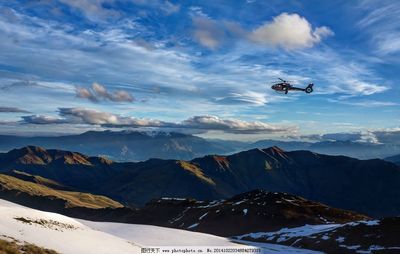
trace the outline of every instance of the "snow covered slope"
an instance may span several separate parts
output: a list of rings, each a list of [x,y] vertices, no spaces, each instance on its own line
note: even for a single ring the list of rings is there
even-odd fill
[[[247,234],[235,237],[235,239],[242,240],[263,242],[275,244],[281,244],[298,247],[312,246],[313,249],[323,251],[328,253],[367,254],[377,253],[376,251],[382,251],[380,253],[400,253],[400,239],[398,235],[400,227],[400,217],[384,218],[385,219],[375,220],[358,221],[341,224],[303,225],[305,226],[290,228],[283,228],[274,232],[260,232]]]
[[[248,248],[251,246],[261,249],[262,253],[277,253],[296,254],[316,254],[321,252],[307,250],[289,247],[281,245],[264,243],[259,243],[244,241],[236,241],[248,246],[239,245],[231,242],[229,239],[208,234],[192,232],[188,231],[147,225],[127,224],[102,222],[96,222],[79,220],[84,224],[92,228],[118,236],[125,239],[133,241],[143,246],[195,246],[199,247],[204,246],[231,246],[239,248]]]
[[[255,244],[248,242],[242,242],[243,244],[232,243],[229,239],[206,234],[174,229],[153,226],[117,223],[98,222],[94,222],[75,219],[55,213],[45,212],[28,208],[6,201],[0,199],[0,237],[7,240],[14,239],[22,243],[26,242],[35,244],[41,247],[49,248],[61,253],[72,253],[76,254],[83,253],[87,254],[94,253],[122,253],[141,253],[141,247],[170,246],[196,246],[200,248],[207,246],[212,246],[242,248],[260,248],[262,253],[295,253],[308,253],[313,254],[317,252],[282,246],[274,244]]]
[[[27,242],[35,244],[39,246],[55,250],[61,253],[117,253],[140,253],[140,247],[128,241],[104,232],[94,230],[72,218],[53,213],[45,212],[19,206],[0,199],[0,234],[6,236],[5,239],[12,237],[22,242]]]

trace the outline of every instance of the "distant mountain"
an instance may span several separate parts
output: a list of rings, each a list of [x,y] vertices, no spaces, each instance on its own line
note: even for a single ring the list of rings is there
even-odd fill
[[[260,140],[250,144],[245,148],[250,149],[270,147],[271,147],[275,146],[287,151],[302,150],[309,150],[313,143],[309,142],[297,141],[290,141],[270,140]]]
[[[27,137],[0,135],[0,151],[6,151],[18,147],[22,147],[30,145],[39,146],[53,149],[70,150],[79,152],[94,156],[106,156],[111,159],[119,161],[139,161],[151,158],[172,159],[190,159],[212,153],[224,154],[229,152],[233,152],[237,148],[232,148],[232,142],[215,141],[215,142],[191,135],[181,134],[182,133],[152,132],[126,131],[115,132],[111,131],[89,131],[84,133],[76,135],[69,135],[53,137]],[[236,142],[233,144],[239,144],[242,142]]]
[[[261,149],[268,147],[277,146],[287,151],[303,150],[307,150],[319,153],[333,155],[342,155],[361,159],[384,158],[400,153],[400,145],[390,144],[379,144],[362,142],[346,141],[327,141],[315,142],[268,140],[262,140],[252,143],[228,140],[208,139],[186,134],[171,132],[159,132],[155,131],[151,132],[131,131],[123,130],[125,131],[89,131],[82,134],[46,137],[27,137],[4,135],[0,135],[0,151],[8,151],[17,147],[24,147],[30,145],[62,150],[75,151],[92,156],[104,156],[116,161],[142,161],[153,158],[164,159],[171,159],[190,160],[199,157],[211,154],[220,154],[224,155],[257,148]]]
[[[324,203],[331,206],[355,211],[373,216],[400,215],[400,186],[400,166],[379,159],[369,160],[360,160],[342,156],[330,156],[304,151],[285,152],[277,147],[265,149],[254,149],[227,156],[211,155],[189,161],[152,159],[147,161],[135,163],[129,162],[118,163],[99,157],[91,157],[78,153],[34,147],[27,147],[20,149],[15,149],[0,155],[1,172],[16,170],[43,177],[73,190],[107,196],[124,204],[143,205],[151,199],[162,197],[189,197],[201,200],[212,200],[224,198],[255,189],[264,189],[276,192],[286,192]]]
[[[245,147],[248,149],[257,148],[262,148],[266,147],[277,146],[283,149],[288,151],[303,150],[308,150],[314,152],[331,155],[342,155],[362,159],[384,158],[397,153],[400,153],[400,145],[390,144],[379,144],[363,142],[347,141],[323,141],[312,143],[313,142],[293,141],[262,140],[260,140],[251,144]]]
[[[386,161],[389,161],[394,163],[400,166],[400,154],[398,155],[397,155],[385,158]]]

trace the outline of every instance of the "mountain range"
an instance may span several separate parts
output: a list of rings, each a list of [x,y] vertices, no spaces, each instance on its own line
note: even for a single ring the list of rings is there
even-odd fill
[[[124,207],[119,203],[106,197],[88,193],[63,191],[47,187],[43,181],[38,183],[30,182],[31,179],[23,180],[13,176],[0,174],[0,198],[29,207],[46,211],[55,212],[74,217],[97,221],[109,221],[138,224],[142,224],[162,226],[214,234],[222,236],[233,236],[253,232],[278,230],[283,227],[294,227],[309,224],[344,223],[352,221],[369,219],[369,217],[354,212],[333,208],[317,202],[307,200],[303,198],[285,193],[269,192],[262,190],[256,190],[240,194],[225,200],[206,201],[186,198],[175,198],[165,197],[152,200],[140,208],[134,208]]]
[[[169,236],[177,233],[187,241],[196,244],[195,234],[187,231],[193,231],[211,234],[205,243],[211,244],[213,235],[227,236],[225,245],[230,241],[260,248],[262,253],[317,253],[306,249],[318,250],[328,253],[395,253],[399,249],[397,237],[399,222],[398,217],[373,220],[366,216],[349,211],[334,208],[290,194],[257,190],[240,194],[225,200],[203,201],[181,198],[162,198],[153,200],[140,209],[122,207],[116,202],[102,198],[88,193],[77,193],[70,195],[63,191],[53,190],[46,186],[50,181],[43,178],[19,172],[12,172],[15,176],[24,175],[25,181],[12,176],[0,174],[0,210],[5,210],[0,222],[3,236],[8,242],[0,242],[0,250],[15,243],[12,249],[20,249],[21,253],[57,253],[32,244],[53,248],[59,251],[74,253],[83,248],[74,241],[69,244],[72,248],[64,249],[62,245],[52,244],[31,235],[29,227],[33,230],[40,228],[49,230],[46,235],[52,239],[55,230],[71,238],[73,229],[82,228],[79,222],[96,229],[120,236],[125,236],[127,232],[137,240],[139,235],[147,235],[155,242],[160,240],[161,231],[169,231],[161,237],[170,244],[173,239]],[[1,200],[4,199],[26,206],[59,213],[86,220],[78,220],[52,213],[47,213],[24,208]],[[98,236],[93,235],[91,242],[99,242]],[[115,252],[121,253],[119,245],[113,247]],[[70,226],[72,221],[80,221],[74,226]],[[64,200],[64,207],[60,206],[60,200]],[[82,230],[74,238],[82,236]],[[166,228],[185,229],[180,231]],[[6,221],[5,216],[14,221]],[[8,223],[14,226],[3,227]],[[21,230],[21,224],[27,225]],[[85,247],[89,239],[85,238]],[[283,245],[301,248],[284,247]],[[45,231],[38,234],[43,235]]]
[[[94,156],[106,156],[111,159],[121,161],[136,161],[145,160],[151,158],[157,158],[168,159],[172,158],[181,159],[189,159],[211,153],[226,153],[232,151],[229,147],[220,142],[212,142],[199,137],[179,133],[155,132],[123,131],[118,132],[108,131],[89,131],[81,134],[47,137],[27,137],[0,135],[0,150],[6,151],[16,147],[21,147],[29,145],[40,146],[50,148],[77,151]]]
[[[291,141],[269,140],[262,140],[255,142],[247,142],[224,140],[206,139],[192,135],[172,132],[160,132],[120,131],[118,132],[106,130],[108,131],[90,131],[80,134],[47,137],[45,136],[28,137],[8,135],[0,135],[0,151],[7,151],[17,147],[21,147],[32,145],[55,149],[75,151],[92,156],[105,156],[113,160],[120,161],[143,161],[151,158],[168,159],[176,159],[189,160],[209,154],[231,154],[240,151],[255,148],[262,148],[274,146],[278,146],[287,151],[302,150],[307,150],[320,153],[334,155],[343,155],[361,159],[384,158],[398,154],[400,154],[400,145],[392,144],[381,144],[351,141],[340,141],[336,140],[315,142]]]
[[[354,211],[371,216],[395,216],[400,214],[400,186],[400,168],[395,164],[378,159],[368,160],[360,160],[343,156],[329,156],[306,151],[298,151],[286,152],[277,147],[265,149],[253,149],[226,156],[209,155],[188,161],[152,159],[141,162],[116,162],[100,157],[90,157],[80,153],[29,146],[19,149],[15,149],[0,155],[1,172],[9,174],[13,170],[48,179],[57,188],[78,192],[87,192],[97,195],[104,195],[125,205],[141,206],[155,198],[165,197],[194,198],[200,200],[209,200],[224,199],[238,194],[256,189],[263,189],[274,192],[284,192],[299,196],[335,207]],[[14,177],[20,177],[14,173]]]

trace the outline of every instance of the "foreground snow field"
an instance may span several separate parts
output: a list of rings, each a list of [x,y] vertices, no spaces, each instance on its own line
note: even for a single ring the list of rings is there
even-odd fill
[[[111,234],[136,243],[142,246],[195,246],[199,249],[203,246],[222,246],[241,248],[249,248],[249,246],[255,247],[260,249],[262,253],[312,254],[316,254],[320,252],[289,247],[281,245],[264,243],[258,243],[238,240],[237,243],[245,244],[246,245],[241,245],[234,243],[229,239],[208,234],[193,232],[182,230],[160,227],[148,225],[128,224],[104,222],[98,222],[79,220],[82,223],[94,229],[109,233]]]
[[[205,248],[208,246],[214,246],[234,248],[259,248],[262,253],[319,253],[313,251],[305,250],[272,244],[257,244],[249,242],[242,242],[243,244],[232,243],[229,239],[212,235],[167,228],[145,225],[102,222],[95,222],[75,219],[55,213],[45,212],[25,207],[6,201],[0,199],[0,237],[7,240],[16,240],[20,242],[25,242],[32,243],[41,247],[49,248],[61,253],[88,253],[117,253],[141,253],[141,247],[174,246],[180,246],[187,247],[196,246],[195,249]]]

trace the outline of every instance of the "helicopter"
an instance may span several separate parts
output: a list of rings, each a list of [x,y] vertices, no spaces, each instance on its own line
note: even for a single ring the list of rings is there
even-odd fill
[[[305,88],[303,88],[295,87],[288,82],[280,78],[277,78],[282,81],[282,82],[274,84],[270,87],[274,90],[278,92],[283,92],[286,94],[290,91],[288,90],[299,91],[303,91],[307,93],[309,93],[313,92],[313,83],[311,83]]]

